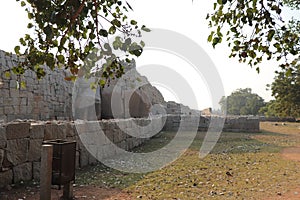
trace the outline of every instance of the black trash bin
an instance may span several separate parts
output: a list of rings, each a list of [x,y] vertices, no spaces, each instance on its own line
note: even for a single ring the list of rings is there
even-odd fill
[[[48,144],[53,145],[53,149],[52,170],[52,185],[58,185],[60,190],[62,184],[63,185],[70,183],[70,182],[75,180],[75,171],[76,149],[76,141],[69,141],[60,139],[56,139],[54,140],[47,140],[42,143],[44,144]]]

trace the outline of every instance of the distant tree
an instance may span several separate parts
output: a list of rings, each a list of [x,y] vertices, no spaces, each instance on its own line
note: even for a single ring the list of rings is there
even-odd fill
[[[259,114],[263,115],[267,117],[280,117],[280,116],[276,111],[279,106],[280,108],[280,104],[276,101],[274,100],[270,100],[272,101],[267,102],[265,106],[260,108],[259,113]]]
[[[276,99],[267,104],[267,108],[264,109],[267,116],[271,114],[275,116],[284,117],[300,117],[300,65],[294,67],[294,69],[288,74],[284,71],[278,72],[274,82],[270,86],[272,91],[272,95]]]
[[[262,98],[258,95],[254,93],[251,92],[253,91],[249,88],[245,88],[247,89],[239,89],[233,92],[227,97],[222,97],[219,103],[223,112],[227,111],[227,114],[236,115],[257,115],[261,107],[265,106],[264,99]]]

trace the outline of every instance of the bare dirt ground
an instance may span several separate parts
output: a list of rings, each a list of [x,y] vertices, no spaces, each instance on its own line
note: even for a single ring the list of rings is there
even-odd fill
[[[282,194],[269,198],[265,199],[267,200],[299,200],[300,198],[300,186],[297,187],[293,186],[292,186],[288,189],[291,190],[287,193],[280,195]],[[281,154],[284,159],[291,160],[299,162],[299,167],[300,165],[300,147],[289,147],[282,150]]]
[[[281,154],[284,159],[291,160],[298,162],[300,167],[300,144],[296,144],[295,146],[291,147],[284,148],[281,152]],[[276,127],[276,131],[269,125],[273,123],[266,123],[262,125],[264,126],[262,127],[268,130],[280,133],[285,133],[292,137],[296,139],[296,140],[300,138],[300,126],[298,127],[298,131],[295,131],[295,129],[288,129],[283,126]],[[290,200],[299,200],[300,198],[300,186],[292,186],[289,188],[290,190],[291,191],[283,195],[278,195],[275,197],[269,198],[269,200],[275,200],[279,199]]]
[[[286,159],[292,160],[300,162],[300,147],[291,147],[283,149],[282,154],[282,156]]]

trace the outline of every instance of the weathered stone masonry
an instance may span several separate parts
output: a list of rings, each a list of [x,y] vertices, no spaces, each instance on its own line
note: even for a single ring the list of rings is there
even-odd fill
[[[175,115],[171,114],[173,115],[168,115],[164,126],[163,130],[168,131],[176,131],[180,128],[184,131],[196,130],[201,131],[207,131],[210,124],[211,118],[222,118],[218,116],[209,116],[203,117],[205,116],[181,115]],[[251,133],[260,131],[259,124],[259,119],[257,118],[245,117],[226,117],[224,123],[224,125],[222,129],[224,132],[247,132]],[[195,123],[200,122],[197,124]]]
[[[0,50],[0,173],[0,187],[23,180],[39,179],[41,146],[44,140],[56,139],[77,140],[76,167],[82,167],[96,163],[96,159],[88,151],[79,139],[87,134],[99,135],[99,126],[108,137],[96,140],[90,139],[88,142],[92,151],[100,146],[101,151],[97,152],[97,158],[108,158],[118,153],[113,149],[113,144],[125,150],[129,150],[144,143],[147,134],[158,133],[158,127],[166,131],[177,131],[180,125],[182,130],[188,131],[194,127],[200,131],[206,131],[210,122],[210,118],[201,116],[199,111],[191,110],[186,106],[172,102],[165,102],[160,92],[147,81],[146,77],[140,76],[133,66],[129,66],[130,74],[129,78],[124,80],[121,85],[124,90],[116,94],[130,105],[121,107],[118,117],[128,119],[112,119],[97,121],[76,121],[76,127],[74,121],[57,121],[52,119],[72,119],[72,95],[73,83],[64,80],[67,71],[57,69],[50,71],[45,67],[47,74],[42,80],[37,80],[33,72],[27,70],[21,80],[15,75],[6,76],[5,71],[11,69],[15,64],[16,56],[7,54]],[[259,120],[241,117],[239,118],[226,118],[223,131],[240,131],[255,132],[259,131]],[[102,118],[112,118],[111,109],[111,97],[112,85],[102,91],[101,102]],[[159,109],[151,108],[153,125],[148,126],[150,118],[131,118],[128,114],[138,117],[148,117],[147,110],[141,110],[152,106],[157,103]],[[142,86],[131,97],[126,94],[131,92],[132,84],[142,84]],[[143,134],[143,138],[135,137],[125,134],[123,130],[129,133]],[[25,81],[26,88],[18,88],[18,81]],[[118,122],[124,125],[121,131],[117,124]],[[143,105],[142,109],[131,105]],[[26,119],[12,122],[16,119]],[[130,112],[125,112],[128,108]],[[162,108],[166,112],[161,112]]]
[[[0,188],[8,184],[34,179],[39,180],[42,141],[47,140],[60,139],[77,141],[76,156],[76,167],[82,167],[96,163],[97,159],[89,153],[80,140],[80,134],[84,134],[88,130],[87,134],[93,134],[101,128],[108,138],[103,137],[94,145],[101,145],[102,152],[96,155],[98,159],[104,158],[108,158],[116,154],[112,143],[127,151],[132,149],[137,146],[141,145],[147,139],[143,138],[136,138],[124,133],[118,126],[117,123],[126,123],[126,131],[133,132],[138,132],[146,134],[151,134],[154,127],[148,126],[142,126],[149,123],[149,119],[132,119],[112,120],[106,120],[77,123],[65,121],[33,122],[12,122],[0,126]],[[156,118],[153,126],[162,126],[162,118]],[[139,130],[136,129],[134,125],[138,126]]]
[[[11,121],[15,119],[29,119],[42,120],[60,118],[67,119],[71,119],[71,99],[73,84],[72,82],[65,81],[66,71],[58,69],[51,71],[46,67],[45,68],[47,75],[39,81],[33,71],[27,70],[23,76],[19,79],[13,72],[8,78],[5,73],[5,72],[15,66],[18,59],[15,55],[10,55],[0,49],[0,120],[5,121]],[[22,81],[26,83],[26,88],[23,88],[17,85]]]
[[[164,131],[177,131],[179,126],[187,125],[180,130],[189,131],[191,127],[190,124],[194,125],[197,120],[197,116],[177,115],[169,115],[166,117],[157,117],[152,118],[152,125],[148,126],[150,119],[137,119],[133,118],[127,119],[119,119],[95,121],[76,121],[76,123],[67,121],[51,121],[13,122],[0,125],[0,188],[8,184],[15,183],[24,180],[39,179],[39,175],[42,143],[45,140],[58,139],[73,140],[77,140],[76,167],[82,167],[96,163],[97,159],[89,153],[80,140],[81,134],[99,134],[99,128],[103,131],[107,137],[98,138],[97,140],[91,139],[89,145],[93,145],[96,147],[101,147],[101,151],[96,154],[98,159],[113,157],[117,153],[114,149],[113,144],[127,151],[142,144],[151,137],[141,138],[132,136],[123,132],[123,127],[127,132],[153,136],[152,132],[160,132],[156,129],[162,127]],[[254,118],[239,117],[239,118],[226,118],[223,131],[238,131],[255,132],[259,131],[259,120]],[[210,119],[198,116],[199,123],[198,130],[203,131],[207,130]],[[118,123],[122,124],[120,129]],[[183,119],[186,122],[182,123]]]

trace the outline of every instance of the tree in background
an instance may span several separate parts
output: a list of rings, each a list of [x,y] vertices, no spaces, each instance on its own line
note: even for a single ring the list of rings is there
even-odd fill
[[[266,116],[290,117],[300,117],[300,66],[298,65],[292,70],[291,74],[288,74],[284,71],[278,72],[274,82],[270,86],[272,92],[272,96],[274,96],[275,100],[269,102],[266,106],[262,111]]]
[[[237,90],[233,92],[227,97],[222,97],[219,103],[221,106],[222,111],[225,112],[227,109],[227,114],[234,115],[257,115],[259,112],[260,108],[264,106],[265,104],[263,98],[262,98],[258,95],[254,93],[251,92],[253,91],[249,88],[244,88],[246,89],[237,89]]]

